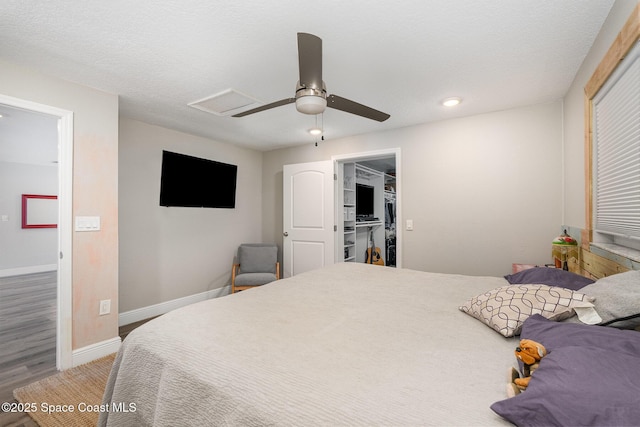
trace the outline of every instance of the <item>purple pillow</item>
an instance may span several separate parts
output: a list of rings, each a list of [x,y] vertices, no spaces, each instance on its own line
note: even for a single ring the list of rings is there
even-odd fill
[[[500,401],[490,406],[492,410],[509,421],[519,426],[625,426],[638,425],[640,418],[640,357],[593,347],[566,346],[555,349],[542,359],[526,390],[515,397]]]
[[[512,398],[494,403],[491,407],[496,413],[518,426],[611,425],[637,425],[640,416],[640,332],[580,324],[553,322],[539,315],[534,315],[526,319],[522,328],[521,338],[532,339],[544,345],[548,353],[541,361],[526,391]]]
[[[640,333],[632,330],[622,330],[609,327],[571,323],[555,322],[547,319],[537,314],[526,319],[523,324],[521,334],[521,339],[529,339],[539,342],[550,352],[556,349],[569,346],[576,346],[588,348],[598,348],[640,357]]]
[[[556,268],[540,267],[536,267],[524,270],[517,273],[503,276],[511,284],[545,284],[551,286],[561,287],[573,290],[577,290],[595,282],[592,280],[571,272]]]

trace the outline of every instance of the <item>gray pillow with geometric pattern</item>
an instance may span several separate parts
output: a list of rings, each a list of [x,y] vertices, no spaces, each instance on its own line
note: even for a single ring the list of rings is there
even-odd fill
[[[531,315],[539,314],[548,319],[557,321],[571,317],[576,313],[576,308],[580,311],[585,310],[593,314],[593,298],[589,298],[584,294],[568,289],[540,284],[523,284],[521,285],[510,285],[497,288],[472,298],[462,305],[459,309],[484,323],[506,337],[519,335],[524,321]]]

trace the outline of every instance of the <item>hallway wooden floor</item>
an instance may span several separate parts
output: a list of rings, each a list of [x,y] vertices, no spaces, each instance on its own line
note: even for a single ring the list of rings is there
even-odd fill
[[[57,285],[56,271],[0,278],[0,402],[14,402],[12,390],[56,373],[56,299]],[[29,417],[22,421],[8,414],[0,414],[0,425],[31,426]]]
[[[12,390],[57,373],[56,366],[56,298],[57,286],[56,272],[48,272],[28,275],[0,278],[0,402],[15,402]],[[0,410],[0,427],[37,427],[36,423],[25,413],[4,413]],[[150,320],[145,320],[118,328],[122,341],[134,329]]]

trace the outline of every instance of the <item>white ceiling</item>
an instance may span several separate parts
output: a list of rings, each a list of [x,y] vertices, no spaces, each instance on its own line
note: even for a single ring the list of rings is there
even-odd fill
[[[44,166],[57,166],[58,160],[58,117],[12,107],[0,103],[0,142],[0,162],[21,163]]]
[[[323,38],[324,60],[323,76],[328,91],[391,114],[390,120],[380,123],[329,108],[323,115],[326,140],[556,100],[564,96],[612,6],[614,0],[490,0],[361,0],[339,1],[296,0],[139,0],[86,0],[78,3],[65,0],[3,0],[0,5],[0,58],[30,67],[51,75],[120,95],[120,115],[190,133],[260,150],[311,143],[316,139],[305,132],[315,124],[315,117],[302,114],[289,105],[242,118],[220,117],[189,107],[189,103],[231,88],[267,103],[293,96],[298,76],[296,32],[308,32]],[[462,96],[463,104],[448,110],[438,103],[449,96]]]

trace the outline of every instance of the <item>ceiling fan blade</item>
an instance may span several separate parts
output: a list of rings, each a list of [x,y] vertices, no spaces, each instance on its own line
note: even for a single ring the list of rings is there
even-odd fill
[[[322,70],[322,40],[318,37],[314,35],[306,33],[298,33],[299,78],[301,86],[309,88],[323,89]]]
[[[390,115],[342,97],[335,95],[329,95],[327,98],[327,107],[332,108],[357,115],[366,118],[382,122],[388,119]]]
[[[235,114],[231,117],[242,117],[259,112],[267,110],[292,103],[296,102],[295,98],[288,98],[268,104],[249,110]]]

